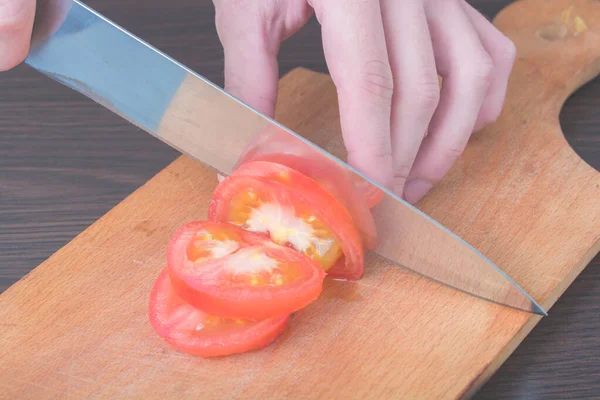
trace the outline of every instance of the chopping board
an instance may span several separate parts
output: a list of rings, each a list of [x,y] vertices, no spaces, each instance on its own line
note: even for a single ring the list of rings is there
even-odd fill
[[[282,337],[262,351],[207,361],[175,351],[154,334],[147,320],[147,298],[154,279],[164,265],[167,241],[181,224],[206,217],[206,206],[217,181],[213,171],[186,157],[181,157],[0,296],[1,341],[0,352],[0,385],[5,398],[338,398],[455,398],[471,396],[510,354],[541,318],[477,299],[393,266],[373,254],[367,254],[365,276],[358,282],[326,281],[324,292],[317,302],[295,314]],[[600,72],[600,1],[530,1],[518,1],[499,14],[494,23],[516,42],[518,55],[504,110],[496,124],[475,135],[449,175],[418,207],[471,243],[500,266],[552,314],[551,306],[600,249],[600,175],[574,153],[562,135],[558,120],[559,109],[570,94]],[[282,78],[276,119],[340,157],[344,157],[335,89],[329,76],[299,69]]]

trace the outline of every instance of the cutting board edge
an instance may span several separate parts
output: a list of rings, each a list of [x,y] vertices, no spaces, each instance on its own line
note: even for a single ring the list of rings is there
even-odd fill
[[[490,364],[484,367],[478,375],[476,379],[472,380],[470,385],[465,388],[460,397],[471,397],[506,360],[538,323],[542,319],[535,316],[532,316],[513,339],[509,341],[505,347],[500,351]],[[130,197],[150,183],[160,174],[166,170],[171,168],[173,164],[184,162],[184,159],[189,159],[189,157],[184,155],[180,155],[153,176],[146,182],[129,194],[122,200],[94,222],[88,226],[29,273],[6,290],[5,294],[23,281],[26,281],[28,276],[47,263],[59,254],[74,241],[82,240],[82,237],[93,227],[101,221],[111,216],[118,207],[125,205]],[[581,260],[564,281],[555,291],[556,295],[556,299],[552,300],[550,307],[544,305],[547,310],[556,302],[585,268],[589,262],[600,249],[600,239],[588,251],[585,258]],[[302,68],[296,68],[283,75],[282,80],[289,76],[293,76],[298,71],[304,71],[311,74],[318,74],[322,76],[329,76],[327,74],[300,67]]]
[[[598,254],[600,254],[600,239],[598,239],[583,256],[580,261],[570,272],[553,293],[553,296],[549,296],[543,305],[546,311],[550,311],[551,309],[577,278]]]
[[[191,158],[184,154],[177,156],[177,157],[166,165],[160,170],[141,185],[131,192],[97,219],[87,226],[35,267],[18,280],[8,287],[4,292],[0,293],[0,300],[5,296],[9,296],[12,291],[16,290],[34,276],[40,268],[44,268],[45,265],[51,263],[55,257],[59,257],[62,252],[68,250],[68,247],[85,237],[92,229],[94,227],[102,221],[108,218],[121,207],[136,193],[146,186],[151,184],[159,175],[167,170],[174,164],[184,162],[184,159]]]
[[[458,398],[463,399],[471,399],[494,374],[520,345],[523,341],[544,317],[536,315],[529,318],[529,319],[518,332],[497,355],[488,365],[483,368],[476,378],[472,380],[470,385],[465,388]]]
[[[469,399],[475,395],[481,388],[497,371],[519,346],[544,317],[537,315],[533,315],[523,326],[519,331],[498,354],[491,363],[484,367],[478,375],[459,397],[462,399]],[[600,238],[590,249],[568,276],[561,283],[554,292],[542,305],[549,315],[544,318],[551,318],[551,309],[577,278],[597,255],[600,254]]]

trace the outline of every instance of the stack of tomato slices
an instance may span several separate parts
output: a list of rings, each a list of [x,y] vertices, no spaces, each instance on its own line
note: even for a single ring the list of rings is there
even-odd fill
[[[222,356],[266,347],[284,330],[290,315],[318,299],[326,276],[342,279],[359,279],[362,275],[366,237],[364,221],[370,226],[374,224],[363,216],[356,218],[345,205],[350,203],[350,199],[340,200],[318,180],[282,163],[260,160],[251,160],[244,163],[218,185],[210,202],[207,221],[196,221],[185,224],[174,235],[168,245],[166,268],[161,272],[151,292],[149,314],[151,324],[159,336],[181,351],[203,357]],[[363,203],[367,209],[377,204],[370,195],[370,202]]]

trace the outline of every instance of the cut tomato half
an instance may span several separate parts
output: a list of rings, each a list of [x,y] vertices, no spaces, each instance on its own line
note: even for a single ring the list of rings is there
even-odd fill
[[[224,318],[210,315],[194,307],[177,296],[171,283],[167,268],[164,268],[158,277],[151,291],[149,305],[149,319],[152,326],[158,335],[176,348],[184,352],[201,357],[210,357],[230,355],[264,348],[274,341],[284,330],[289,319],[289,315],[285,315],[260,321]]]
[[[263,161],[252,161],[244,164],[217,186],[210,204],[208,214],[210,220],[235,224],[248,231],[266,233],[276,243],[290,246],[319,263],[330,276],[345,279],[357,279],[361,277],[364,269],[364,249],[360,234],[346,208],[328,191],[315,181],[301,173],[284,165]]]
[[[183,225],[171,240],[168,247],[167,262],[171,279],[177,294],[188,303],[210,314],[226,317],[259,320],[292,313],[301,309],[318,298],[321,292],[325,273],[318,263],[291,248],[275,244],[264,234],[250,232],[229,223],[205,221],[197,221]]]
[[[369,209],[375,206],[383,196],[383,192],[373,185],[342,167],[334,161],[318,153],[318,151],[309,147],[290,135],[283,135],[278,131],[260,134],[252,143],[242,155],[236,164],[236,168],[251,161],[266,161],[278,163],[294,169],[319,183],[344,205],[354,220],[356,226],[360,232],[366,248],[373,249],[377,246],[377,234],[375,222]]]

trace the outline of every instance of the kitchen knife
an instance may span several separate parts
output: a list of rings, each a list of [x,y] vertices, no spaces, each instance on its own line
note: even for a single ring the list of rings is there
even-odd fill
[[[279,140],[308,156],[311,162],[345,169],[358,180],[364,180],[384,191],[384,199],[372,210],[379,238],[375,252],[397,265],[474,296],[517,309],[542,315],[547,315],[540,305],[504,272],[462,239],[419,210],[322,149],[228,94],[209,81],[141,40],[77,0],[38,0],[30,51],[25,63],[51,78],[85,95],[181,152],[225,175],[232,173],[244,151],[258,139],[267,135],[273,141]]]

